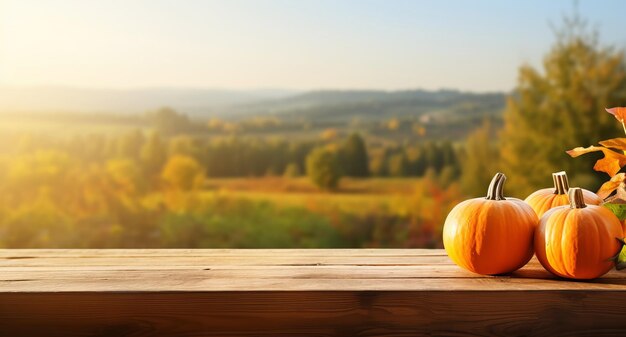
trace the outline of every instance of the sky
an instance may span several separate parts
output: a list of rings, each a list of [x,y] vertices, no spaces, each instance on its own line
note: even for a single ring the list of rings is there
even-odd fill
[[[554,39],[549,23],[560,23],[563,15],[572,11],[573,2],[562,0],[491,1],[487,0],[417,0],[411,1],[377,0],[106,0],[64,0],[46,1],[24,0],[0,0],[0,86],[65,86],[83,88],[156,88],[284,89],[295,90],[326,89],[375,89],[394,90],[418,88],[429,89],[451,88],[472,91],[507,91],[514,87],[519,65],[526,63],[538,66]],[[626,30],[622,24],[626,1],[613,0],[595,1],[587,0],[578,2],[579,11],[599,32],[602,43],[626,47]]]

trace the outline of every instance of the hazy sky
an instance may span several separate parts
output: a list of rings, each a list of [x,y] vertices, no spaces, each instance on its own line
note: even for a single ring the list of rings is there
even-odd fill
[[[522,63],[538,64],[554,39],[548,22],[560,22],[561,14],[572,11],[572,1],[538,0],[512,1],[424,0],[420,1],[366,0],[258,0],[236,1],[150,0],[66,1],[0,0],[0,85],[58,85],[101,88],[186,87],[246,89],[257,88],[313,89],[328,88],[374,88],[387,89],[420,88],[435,89],[443,87],[482,91],[511,89],[515,83],[518,66]],[[579,2],[580,12],[598,27],[603,42],[626,46],[626,28],[623,23],[626,1],[588,1]]]

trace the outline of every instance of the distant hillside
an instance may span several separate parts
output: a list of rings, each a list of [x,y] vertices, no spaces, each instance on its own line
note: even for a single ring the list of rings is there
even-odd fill
[[[53,112],[72,113],[99,113],[132,114],[140,113],[165,106],[170,106],[182,112],[193,115],[205,115],[219,111],[221,107],[280,98],[293,94],[293,91],[279,90],[230,90],[208,89],[171,89],[165,88],[120,90],[104,89],[85,89],[61,87],[0,87],[0,112],[24,112],[47,113]]]
[[[433,120],[444,119],[449,121],[461,117],[482,117],[490,115],[500,115],[504,107],[505,101],[505,93],[470,93],[451,90],[430,91],[420,90],[404,91],[317,91],[304,93],[264,102],[230,107],[230,116],[236,117],[256,115],[272,115],[288,118],[311,120],[349,121],[357,118],[363,121],[383,119],[395,117],[399,118],[410,117]]]
[[[389,91],[365,90],[330,90],[299,93],[282,90],[249,90],[245,91],[198,89],[146,89],[128,90],[80,89],[57,87],[16,88],[0,87],[0,112],[11,113],[70,113],[136,114],[166,106],[197,119],[206,119],[214,117],[237,120],[260,116],[275,116],[285,120],[308,121],[326,123],[341,123],[354,121],[369,122],[392,118],[410,119],[432,123],[443,121],[447,124],[481,119],[487,116],[500,116],[505,104],[505,93],[473,93],[450,90],[429,91],[423,90]]]

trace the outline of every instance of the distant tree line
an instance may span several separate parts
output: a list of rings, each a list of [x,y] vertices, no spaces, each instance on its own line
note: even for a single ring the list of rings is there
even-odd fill
[[[130,160],[143,174],[155,174],[161,172],[171,157],[185,157],[194,162],[206,177],[231,177],[288,176],[315,175],[318,168],[335,178],[327,178],[331,183],[316,183],[322,188],[335,188],[341,176],[360,178],[373,176],[384,177],[418,177],[427,174],[444,174],[452,178],[460,173],[459,155],[450,141],[439,142],[427,141],[414,144],[369,147],[364,137],[355,132],[344,139],[289,141],[282,139],[263,139],[233,136],[209,138],[190,135],[164,136],[159,131],[145,132],[137,130],[116,136],[88,135],[65,139],[49,139],[33,136],[23,137],[18,147],[20,151],[48,148],[71,154],[86,162],[105,162],[112,159]],[[173,123],[187,123],[182,119],[171,117]]]

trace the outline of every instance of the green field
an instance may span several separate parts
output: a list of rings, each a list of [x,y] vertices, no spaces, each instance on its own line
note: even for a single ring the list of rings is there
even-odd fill
[[[204,192],[205,196],[215,194],[231,198],[242,198],[257,201],[266,201],[278,206],[297,207],[328,211],[333,210],[354,214],[364,214],[384,209],[389,210],[393,209],[400,214],[408,214],[411,202],[421,181],[419,178],[395,178],[343,179],[338,190],[331,192],[321,191],[306,178],[295,178],[272,177],[268,178],[252,178],[212,179],[207,182],[208,191]]]

